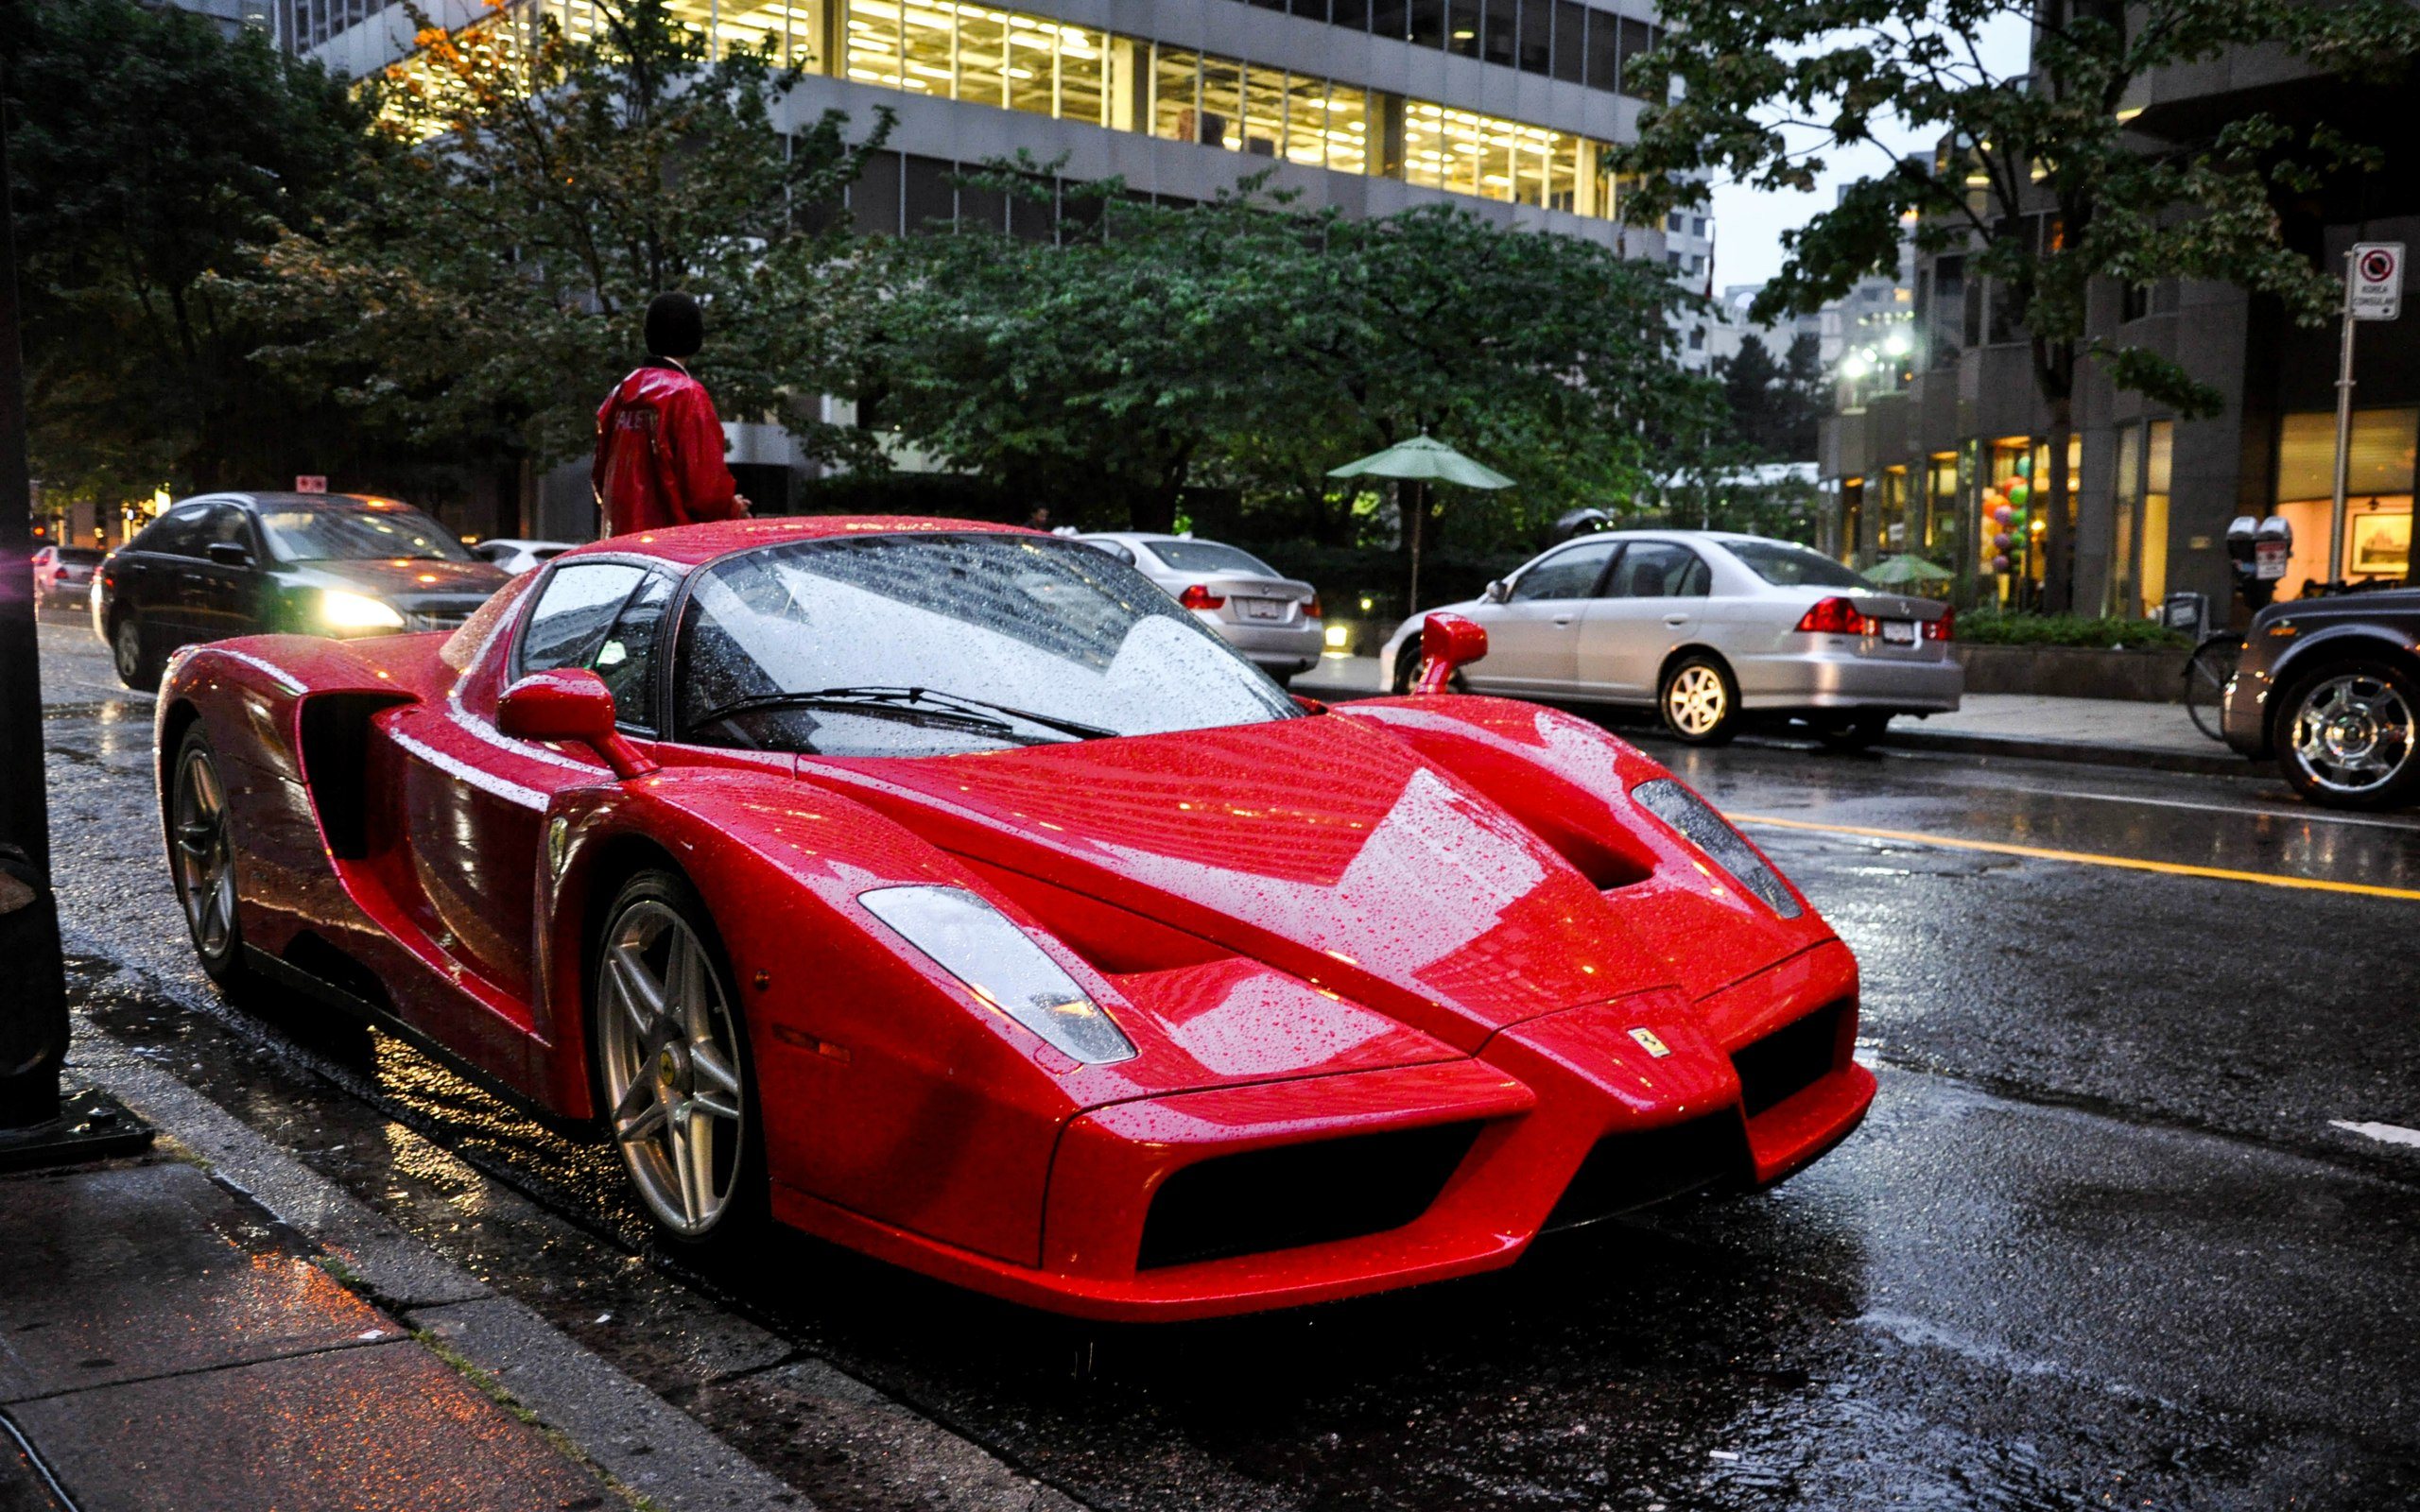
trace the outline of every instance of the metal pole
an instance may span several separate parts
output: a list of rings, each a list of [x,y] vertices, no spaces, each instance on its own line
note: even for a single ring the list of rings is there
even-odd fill
[[[2356,323],[2352,312],[2353,254],[2349,249],[2345,255],[2344,286],[2340,351],[2340,372],[2336,383],[2337,407],[2328,560],[2324,580],[2332,583],[2341,578],[2345,529],[2352,393],[2354,387],[2354,356]]]
[[[68,1040],[63,970],[50,875],[44,766],[31,570],[30,495],[11,218],[0,214],[0,748],[9,753],[0,765],[0,944],[9,986],[0,996],[0,1129],[25,1129],[55,1122],[60,1112],[60,1072]],[[9,181],[5,122],[0,124],[0,183]]]

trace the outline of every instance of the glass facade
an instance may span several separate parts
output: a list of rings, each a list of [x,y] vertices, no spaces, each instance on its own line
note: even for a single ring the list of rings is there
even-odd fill
[[[1279,68],[1161,44],[1055,20],[952,0],[671,0],[673,11],[719,42],[767,45],[796,66],[873,86],[1215,146],[1241,154],[1601,219],[1615,218],[1616,185],[1601,165],[1603,145],[1591,139]],[[1642,49],[1652,41],[1644,23],[1623,22],[1564,0],[1453,0],[1455,24],[1472,47],[1501,43],[1505,62],[1538,60],[1535,69],[1605,88],[1583,49],[1598,45],[1614,60],[1622,38]],[[593,0],[536,0],[487,27],[545,17],[574,35],[589,35],[599,23]],[[1416,33],[1425,11],[1417,1],[1398,13],[1367,6],[1377,26],[1395,13]],[[1332,24],[1359,12],[1342,6],[1322,14]],[[1442,31],[1448,14],[1441,0],[1432,18]]]
[[[2420,455],[2420,408],[2357,409],[2352,415],[2346,464],[2346,524],[2342,559],[2330,565],[2327,558],[2332,524],[2335,456],[2335,417],[2331,411],[2290,413],[2280,418],[2273,508],[2292,525],[2294,540],[2282,596],[2295,596],[2306,580],[2403,579],[2410,562],[2416,455]]]

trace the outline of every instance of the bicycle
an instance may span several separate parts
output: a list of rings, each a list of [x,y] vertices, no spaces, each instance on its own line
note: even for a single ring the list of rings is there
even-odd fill
[[[2246,643],[2242,635],[2232,632],[2215,632],[2197,643],[2184,669],[2186,709],[2196,727],[2206,738],[2223,741],[2222,708],[2225,688],[2234,676]]]

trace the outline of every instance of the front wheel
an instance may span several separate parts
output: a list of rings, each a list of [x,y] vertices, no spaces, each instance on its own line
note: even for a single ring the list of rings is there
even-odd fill
[[[756,1225],[767,1195],[754,1084],[743,1023],[711,917],[684,880],[667,871],[647,871],[626,884],[609,910],[591,977],[592,1052],[608,1123],[637,1193],[659,1232],[683,1246],[718,1246]]]
[[[1702,746],[1727,744],[1737,732],[1737,690],[1727,668],[1712,657],[1693,654],[1681,660],[1667,671],[1659,692],[1658,710],[1668,730],[1685,743]]]
[[[180,745],[169,789],[167,816],[174,885],[200,967],[224,990],[234,992],[248,982],[249,971],[244,960],[234,857],[238,848],[227,799],[227,789],[208,739],[198,722],[187,731]]]
[[[2401,666],[2362,660],[2325,665],[2294,683],[2284,701],[2278,739],[2280,767],[2287,782],[2307,799],[2325,805],[2356,809],[2393,808],[2420,795],[2420,681]]]

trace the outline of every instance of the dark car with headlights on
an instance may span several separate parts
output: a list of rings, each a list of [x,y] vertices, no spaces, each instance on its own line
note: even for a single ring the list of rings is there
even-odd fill
[[[2286,781],[2302,795],[2324,805],[2360,809],[2388,808],[2420,799],[2420,589],[2404,588],[2307,597],[2270,605],[2256,615],[2224,697],[2224,732],[2230,747],[2256,761],[2274,757]]]
[[[507,573],[475,557],[438,522],[401,501],[362,495],[252,492],[210,494],[178,502],[103,564],[92,603],[95,629],[112,649],[118,677],[131,688],[155,689],[167,658],[182,645],[260,633],[301,633],[339,637],[453,629],[509,579]]]

